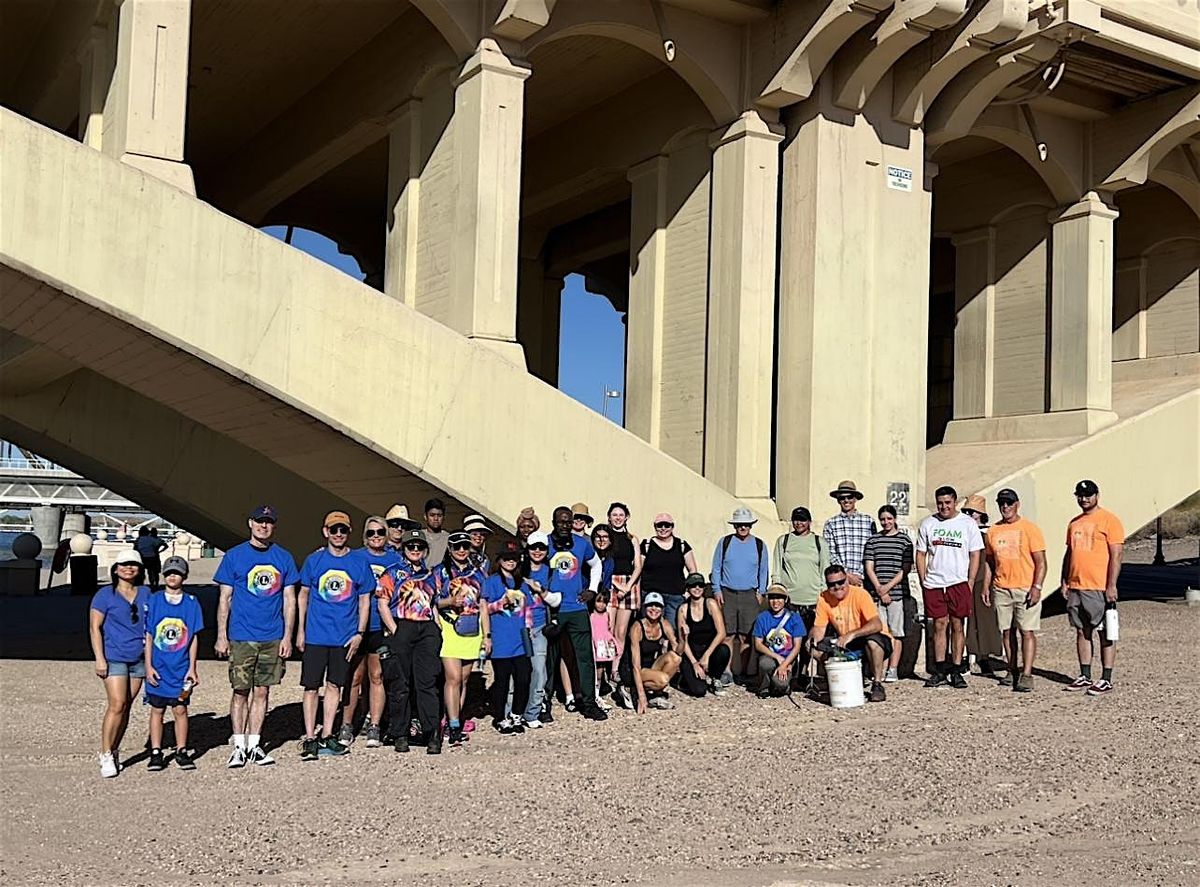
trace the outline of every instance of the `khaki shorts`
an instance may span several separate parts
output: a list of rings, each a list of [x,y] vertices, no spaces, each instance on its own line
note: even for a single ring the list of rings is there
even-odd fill
[[[277,685],[281,683],[285,669],[285,662],[279,655],[279,640],[260,642],[252,642],[230,641],[229,665],[229,679],[233,690],[248,690],[252,688]]]
[[[996,614],[998,626],[1002,632],[1014,627],[1024,631],[1039,631],[1042,606],[1042,599],[1032,606],[1025,606],[1029,589],[1012,589],[994,588],[992,594],[992,603]]]
[[[722,612],[727,632],[731,635],[750,635],[753,631],[754,624],[761,610],[757,595],[754,590],[740,591],[724,590]]]
[[[882,624],[886,626],[893,638],[902,639],[905,635],[904,625],[905,621],[903,598],[893,597],[890,604],[884,605],[880,600],[875,602],[879,618]]]

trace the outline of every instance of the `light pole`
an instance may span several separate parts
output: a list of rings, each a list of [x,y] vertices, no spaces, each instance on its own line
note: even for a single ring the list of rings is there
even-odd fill
[[[605,419],[609,418],[608,411],[609,400],[619,399],[622,395],[620,391],[610,388],[606,383],[602,390],[602,415]]]

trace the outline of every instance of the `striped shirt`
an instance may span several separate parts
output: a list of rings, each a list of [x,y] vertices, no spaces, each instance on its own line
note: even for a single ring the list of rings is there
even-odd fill
[[[913,544],[909,537],[902,532],[898,532],[893,535],[877,534],[870,537],[865,546],[863,558],[864,562],[872,560],[874,573],[879,582],[885,584],[903,571],[911,569],[914,562],[914,551]],[[910,593],[907,583],[902,582],[892,591],[899,596],[906,596]]]
[[[841,564],[847,571],[863,576],[863,551],[867,541],[876,531],[874,520],[868,515],[857,512],[845,513],[839,512],[825,522],[822,535],[830,551],[830,564]]]

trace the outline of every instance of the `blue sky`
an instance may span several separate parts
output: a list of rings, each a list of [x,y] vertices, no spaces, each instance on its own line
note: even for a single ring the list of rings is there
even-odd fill
[[[625,328],[620,316],[606,299],[586,291],[582,276],[572,275],[566,279],[562,302],[559,387],[565,393],[597,412],[603,412],[603,393],[606,388],[620,392],[622,396],[610,399],[608,414],[620,425],[623,421],[623,412]],[[361,280],[363,276],[355,260],[349,256],[339,253],[334,242],[311,231],[297,229],[293,232],[292,245]],[[282,240],[285,236],[286,228],[278,226],[263,229]]]

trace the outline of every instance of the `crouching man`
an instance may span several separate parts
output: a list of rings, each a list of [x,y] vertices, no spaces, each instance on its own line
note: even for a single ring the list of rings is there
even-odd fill
[[[869,665],[872,683],[868,699],[872,702],[884,701],[886,696],[882,681],[894,646],[887,627],[879,620],[878,610],[869,593],[860,586],[850,585],[844,567],[834,564],[825,569],[826,589],[818,599],[814,624],[810,639],[812,656],[820,663],[839,650],[861,653]],[[826,635],[832,626],[833,638],[826,640]]]

